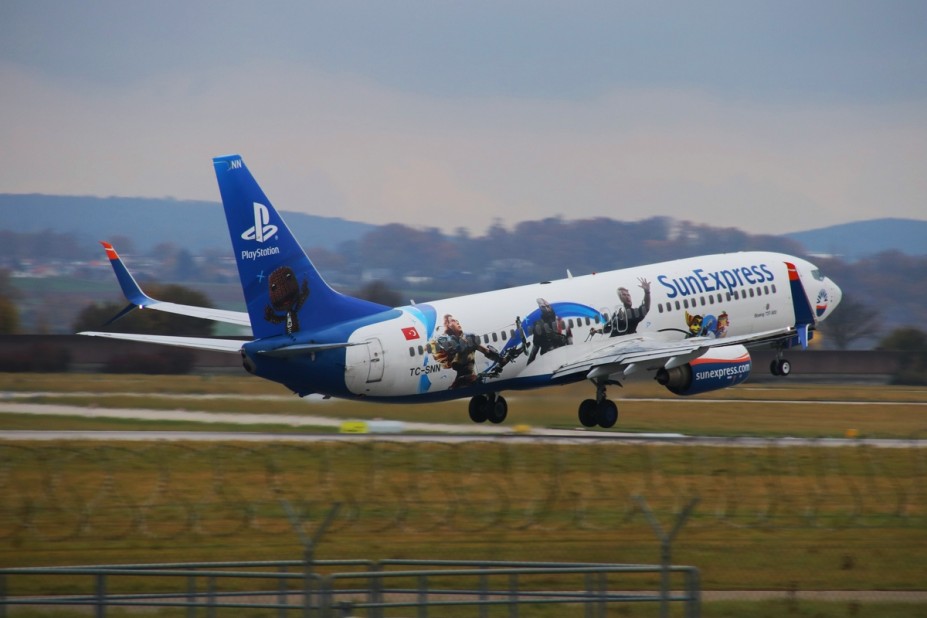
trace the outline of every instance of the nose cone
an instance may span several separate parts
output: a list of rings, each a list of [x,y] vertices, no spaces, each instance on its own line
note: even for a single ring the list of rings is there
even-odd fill
[[[832,288],[833,299],[831,308],[832,310],[838,306],[842,299],[842,290],[832,281],[830,281]]]
[[[825,319],[830,316],[842,300],[842,291],[829,277],[826,281],[826,293],[824,296],[824,302],[823,306],[819,299],[817,310],[820,319]]]

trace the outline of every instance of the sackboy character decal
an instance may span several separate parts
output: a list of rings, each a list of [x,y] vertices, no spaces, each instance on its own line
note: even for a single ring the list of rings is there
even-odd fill
[[[292,268],[283,266],[272,272],[268,279],[269,284],[270,304],[265,309],[265,319],[269,322],[275,324],[286,322],[286,333],[291,334],[300,331],[298,313],[310,294],[307,280],[303,279],[301,290]]]

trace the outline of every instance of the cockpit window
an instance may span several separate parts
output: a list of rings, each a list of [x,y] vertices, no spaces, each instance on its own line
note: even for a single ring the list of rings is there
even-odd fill
[[[823,274],[820,269],[812,269],[811,273],[814,279],[819,281],[823,281],[825,280],[825,276]]]

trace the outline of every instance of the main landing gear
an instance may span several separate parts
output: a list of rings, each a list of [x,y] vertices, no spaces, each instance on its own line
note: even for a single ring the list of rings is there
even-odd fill
[[[482,423],[488,420],[494,424],[500,424],[506,419],[508,409],[506,400],[501,396],[495,393],[490,393],[483,395],[477,395],[472,398],[469,403],[469,415],[472,421],[478,423]]]
[[[597,391],[596,394],[596,399],[586,399],[580,404],[578,412],[579,419],[581,424],[586,427],[593,427],[598,426],[604,428],[610,428],[614,426],[618,418],[618,410],[617,405],[606,397],[606,388],[607,382],[596,382]]]

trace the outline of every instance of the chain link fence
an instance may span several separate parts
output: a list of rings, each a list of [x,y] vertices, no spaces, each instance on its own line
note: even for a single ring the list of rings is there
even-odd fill
[[[237,444],[167,443],[100,444],[82,443],[0,443],[0,538],[8,549],[0,551],[5,566],[101,561],[87,551],[144,561],[192,551],[206,559],[296,554],[301,534],[309,536],[334,503],[342,505],[318,548],[318,557],[543,560],[638,563],[659,561],[659,544],[640,508],[641,499],[666,526],[696,497],[699,504],[675,542],[674,561],[700,567],[707,588],[919,589],[927,579],[927,566],[918,550],[927,540],[927,448],[792,446],[773,440],[756,447],[675,444],[592,442],[581,444],[475,441],[462,443],[322,440],[313,443]]]

